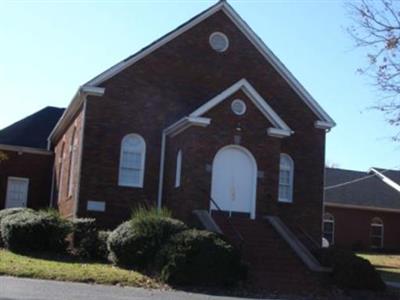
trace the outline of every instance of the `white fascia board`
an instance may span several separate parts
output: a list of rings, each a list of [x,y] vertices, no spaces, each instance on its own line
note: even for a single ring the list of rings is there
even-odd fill
[[[255,105],[272,124],[277,129],[288,132],[289,136],[293,131],[289,127],[279,116],[267,103],[265,99],[258,93],[246,79],[241,79],[225,90],[213,98],[208,101],[189,115],[196,118],[201,116],[236,92],[241,89]]]
[[[85,85],[96,86],[100,84],[134,64],[154,51],[177,37],[188,30],[200,23],[204,20],[218,11],[224,6],[224,2],[220,2],[202,12],[195,18],[191,21],[185,25],[179,28],[174,30],[162,37],[156,42],[148,47],[147,47],[128,58],[108,69],[85,84]]]
[[[291,131],[274,128],[270,127],[272,128],[268,128],[267,131],[268,135],[273,137],[282,138],[290,136],[292,133],[293,135],[293,131]]]
[[[0,149],[4,151],[20,152],[25,153],[35,154],[46,155],[52,155],[53,153],[52,151],[44,150],[46,149],[28,147],[11,145],[0,144]]]
[[[336,124],[333,120],[322,108],[283,64],[273,53],[240,16],[226,1],[221,1],[200,14],[187,24],[175,30],[161,38],[152,45],[139,52],[108,69],[85,84],[89,86],[96,86],[124,70],[162,46],[169,42],[215,13],[221,9],[241,31],[252,43],[256,48],[264,57],[278,72],[288,83],[307,105],[318,117],[321,121],[326,123],[328,128],[333,128]]]
[[[278,72],[287,82],[301,98],[314,113],[321,119],[319,120],[325,122],[330,125],[329,129],[330,128],[334,127],[336,124],[332,118],[328,115],[318,103],[306,90],[294,76],[257,35],[251,28],[229,4],[225,2],[222,9],[236,26],[240,29],[243,33],[253,44],[258,50],[265,58]]]
[[[190,117],[185,117],[168,127],[164,130],[165,134],[172,137],[175,136],[186,129],[192,126],[197,126],[204,127],[208,126],[211,122],[211,118],[193,117],[188,116]]]
[[[88,86],[85,85],[80,87],[72,99],[70,103],[67,108],[62,115],[51,132],[48,138],[48,150],[52,149],[51,148],[51,142],[55,135],[56,136],[66,123],[68,123],[82,105],[84,100],[88,95],[95,96],[103,96],[105,92],[105,88]]]
[[[383,174],[375,169],[376,168],[370,168],[369,171],[369,173],[373,173],[386,184],[397,191],[398,192],[400,192],[400,185],[395,182],[394,181]]]

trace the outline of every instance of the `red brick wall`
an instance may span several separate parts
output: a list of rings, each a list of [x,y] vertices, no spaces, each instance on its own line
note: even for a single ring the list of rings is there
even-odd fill
[[[314,128],[315,116],[299,97],[226,16],[221,11],[180,36],[104,83],[106,90],[104,97],[88,97],[87,105],[79,211],[79,216],[96,216],[105,223],[116,223],[129,216],[132,206],[145,202],[155,204],[157,198],[162,130],[241,79],[246,78],[295,132],[294,136],[281,140],[266,135],[267,121],[257,116],[251,123],[248,119],[242,138],[244,144],[259,156],[260,170],[265,171],[265,178],[259,181],[260,211],[267,214],[279,213],[282,217],[292,222],[297,218],[316,239],[320,239],[325,132]],[[211,163],[216,152],[221,146],[232,143],[235,122],[230,113],[215,110],[216,115],[225,121],[207,129],[190,129],[183,134],[191,137],[186,140],[185,151],[195,151],[201,149],[207,152],[207,157],[197,152],[199,169],[189,171],[193,173],[192,179],[183,180],[200,180],[209,185],[210,174],[202,172],[207,164]],[[121,139],[128,133],[137,133],[143,136],[146,142],[146,168],[143,189],[118,187],[118,171]],[[293,204],[276,204],[276,196],[279,154],[281,150],[290,153],[295,161],[295,191]],[[225,53],[218,53],[212,50],[208,42],[209,35],[215,31],[223,31],[230,38],[230,47]],[[106,202],[106,213],[87,212],[86,207],[89,200]],[[180,208],[183,214],[188,214],[183,202]],[[175,169],[175,152],[171,163]],[[197,134],[203,139],[194,139]]]
[[[370,248],[370,228],[371,220],[375,217],[382,219],[384,226],[384,248],[389,249],[395,249],[400,250],[400,213],[365,210],[325,206],[325,211],[333,215],[335,219],[335,245],[351,248],[361,246],[365,249]]]
[[[72,121],[64,133],[59,139],[54,148],[55,156],[55,180],[54,189],[55,189],[53,202],[63,216],[69,218],[73,217],[75,212],[76,200],[78,188],[80,153],[82,143],[81,139],[83,127],[83,111],[82,109]],[[72,157],[72,149],[71,145],[74,134],[77,142],[75,149],[76,153],[74,157]],[[70,194],[69,192],[69,179],[72,187]],[[70,177],[70,167],[72,167],[73,173]],[[60,168],[62,165],[62,171]]]
[[[52,171],[53,155],[36,154],[28,153],[20,153],[13,151],[3,151],[8,156],[7,160],[0,162],[0,209],[5,208],[6,195],[7,191],[7,183],[8,177],[20,177],[29,178],[28,198],[27,205],[28,207],[37,209],[49,206],[50,197],[51,181]]]

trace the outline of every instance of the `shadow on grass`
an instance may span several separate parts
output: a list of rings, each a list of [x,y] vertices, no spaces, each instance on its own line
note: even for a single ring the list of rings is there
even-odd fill
[[[99,260],[93,259],[83,258],[73,254],[66,252],[62,253],[44,252],[13,252],[14,254],[23,256],[31,258],[44,260],[63,263],[69,263],[92,264],[108,264],[108,262],[107,261],[98,259]]]

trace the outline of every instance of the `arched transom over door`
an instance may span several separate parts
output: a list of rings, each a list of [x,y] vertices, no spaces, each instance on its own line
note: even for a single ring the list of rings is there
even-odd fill
[[[212,170],[212,177],[211,196],[221,210],[229,212],[236,212],[249,213],[251,218],[255,218],[256,187],[257,183],[257,166],[256,161],[251,153],[246,149],[240,146],[234,145],[230,145],[219,150],[214,159]],[[212,210],[218,209],[213,203],[209,203]]]

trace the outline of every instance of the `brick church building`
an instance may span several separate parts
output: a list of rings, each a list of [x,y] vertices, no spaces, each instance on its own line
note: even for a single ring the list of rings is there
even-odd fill
[[[67,218],[94,217],[101,226],[112,227],[127,219],[137,205],[168,207],[176,218],[191,222],[196,214],[203,224],[229,236],[239,233],[246,246],[245,250],[257,280],[272,282],[291,274],[286,280],[298,285],[311,277],[303,275],[322,270],[310,253],[311,245],[320,245],[322,230],[325,142],[326,134],[335,124],[330,117],[226,1],[220,1],[171,32],[82,85],[65,110],[49,107],[0,131],[0,149],[8,155],[8,160],[0,162],[0,208],[20,206],[37,207],[54,206]],[[232,231],[227,222],[228,217],[236,230]]]

